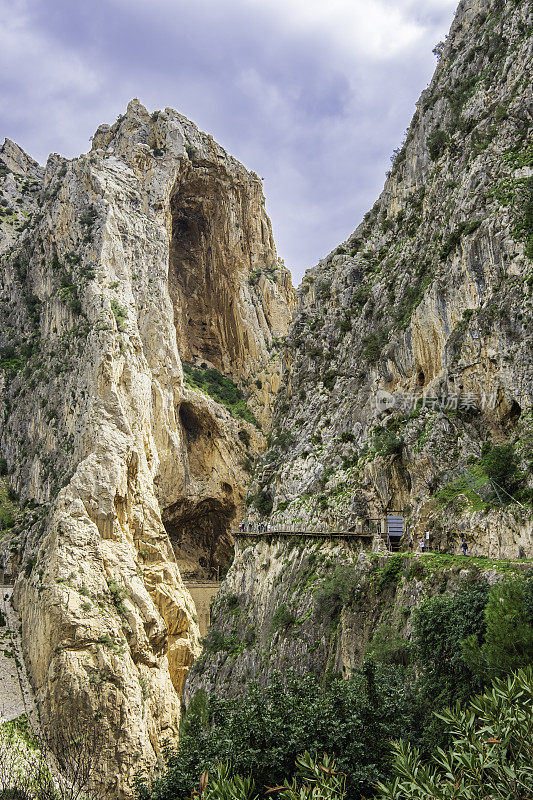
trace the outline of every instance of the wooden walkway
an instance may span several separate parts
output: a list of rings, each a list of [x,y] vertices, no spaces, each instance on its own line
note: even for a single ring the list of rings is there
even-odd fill
[[[378,534],[379,537],[379,532],[363,531],[365,532],[341,531],[307,531],[301,530],[278,529],[274,530],[260,532],[254,531],[233,531],[232,534],[235,538],[270,538],[278,536],[287,537],[331,538],[338,538],[371,539]]]

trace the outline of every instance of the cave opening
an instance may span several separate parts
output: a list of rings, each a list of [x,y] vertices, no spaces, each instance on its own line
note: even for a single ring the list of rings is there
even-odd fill
[[[233,540],[230,532],[231,524],[236,512],[236,507],[231,497],[208,497],[197,500],[185,498],[164,509],[162,513],[163,523],[171,541],[183,580],[219,580],[222,572],[227,567],[233,552]]]
[[[190,403],[185,402],[180,405],[178,413],[180,424],[186,435],[189,440],[196,440],[203,434],[203,428],[201,420],[193,405]],[[206,431],[209,439],[210,437],[210,431]]]
[[[510,407],[508,411],[505,415],[502,421],[505,426],[512,429],[515,427],[521,417],[522,409],[518,402],[514,398],[511,402]]]
[[[228,479],[231,473],[225,472],[226,462],[220,459],[219,443],[221,432],[210,410],[201,400],[197,402],[193,398],[181,400],[176,409],[176,417],[181,435],[184,482],[177,497],[167,499],[167,504],[161,503],[163,523],[171,541],[182,577],[187,580],[216,580],[231,558],[233,550],[233,539],[231,534],[240,498],[239,490]]]

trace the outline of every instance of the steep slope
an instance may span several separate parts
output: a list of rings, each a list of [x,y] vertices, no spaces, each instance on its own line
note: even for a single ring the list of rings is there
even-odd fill
[[[17,574],[14,597],[21,620],[25,656],[44,725],[54,731],[72,716],[96,719],[106,740],[103,779],[114,797],[127,795],[133,775],[154,765],[163,740],[177,736],[179,699],[188,668],[199,651],[194,607],[179,571],[207,577],[227,561],[231,546],[230,528],[240,511],[250,458],[262,447],[280,374],[275,344],[286,332],[293,298],[289,274],[277,258],[259,180],[180,114],[170,109],[150,115],[137,100],[115,124],[97,129],[90,153],[69,161],[52,154],[44,171],[8,140],[0,151],[0,368],[2,470],[21,505],[17,525],[0,534],[4,564]]]
[[[435,595],[454,595],[472,585],[491,585],[505,578],[531,574],[531,563],[465,559],[461,556],[369,553],[354,542],[292,537],[258,541],[243,537],[236,542],[235,559],[215,600],[213,622],[205,641],[203,653],[191,668],[184,690],[184,700],[187,705],[200,688],[222,697],[244,693],[251,679],[266,685],[274,671],[351,676],[369,652],[382,649],[394,663],[404,663],[414,628],[413,614],[421,602]]]
[[[396,154],[380,198],[349,239],[305,275],[299,294],[299,306],[284,354],[284,380],[278,399],[269,449],[261,461],[248,502],[256,517],[270,516],[273,528],[291,524],[313,530],[328,528],[353,529],[361,519],[381,517],[387,511],[402,511],[415,538],[429,531],[431,546],[457,551],[465,533],[472,553],[512,557],[532,555],[530,493],[524,475],[531,466],[532,325],[533,189],[531,5],[526,2],[463,0],[459,5],[449,36],[437,49],[441,58],[430,86],[422,94],[404,142]]]

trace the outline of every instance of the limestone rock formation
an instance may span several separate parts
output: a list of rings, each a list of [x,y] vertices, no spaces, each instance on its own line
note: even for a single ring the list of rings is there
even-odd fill
[[[19,569],[13,598],[21,619],[25,657],[44,726],[62,726],[71,714],[95,717],[107,740],[101,776],[113,797],[128,796],[133,776],[154,766],[163,740],[176,738],[182,689],[188,668],[199,652],[195,609],[180,572],[208,576],[227,560],[231,546],[229,532],[241,510],[250,460],[263,445],[279,380],[278,343],[286,333],[294,297],[289,274],[277,257],[259,180],[180,114],[171,109],[151,114],[135,99],[116,123],[98,128],[89,153],[69,161],[52,154],[44,170],[7,139],[0,152],[0,446],[3,468],[21,506],[18,525],[0,536],[4,560]],[[197,391],[207,375],[223,393]]]
[[[215,601],[213,621],[204,651],[191,669],[185,686],[184,700],[187,705],[199,689],[224,697],[245,693],[251,679],[267,685],[274,671],[321,675],[329,673],[348,678],[362,663],[369,650],[386,642],[389,651],[400,662],[413,635],[413,613],[422,601],[436,594],[453,594],[475,583],[490,585],[507,577],[525,574],[531,565],[523,562],[488,563],[484,566],[450,558],[444,563],[439,555],[414,558],[404,554],[371,554],[354,541],[276,538],[257,541],[242,537],[236,542],[235,559]]]
[[[532,69],[531,4],[501,0],[461,0],[447,41],[439,46],[440,60],[431,84],[422,94],[404,142],[396,153],[381,196],[351,236],[303,277],[297,313],[284,354],[285,378],[277,403],[270,448],[261,460],[251,493],[260,517],[270,513],[272,527],[292,525],[314,530],[355,528],[361,519],[378,518],[391,511],[403,512],[415,539],[428,531],[432,547],[459,552],[462,535],[467,535],[471,553],[513,558],[533,554],[531,515],[532,391],[533,176],[531,75]],[[507,461],[508,477],[493,465],[498,456]]]

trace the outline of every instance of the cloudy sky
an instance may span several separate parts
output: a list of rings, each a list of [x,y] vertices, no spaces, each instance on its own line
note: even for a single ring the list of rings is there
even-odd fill
[[[176,107],[262,178],[279,252],[298,280],[305,271],[351,233],[380,192],[391,152],[401,142],[420,92],[427,86],[436,63],[431,48],[447,34],[457,0],[141,0],[0,0],[0,138],[11,137],[42,164],[52,151],[71,157],[90,148],[89,138],[101,122],[113,122],[132,97],[138,97],[150,111],[167,106]]]

